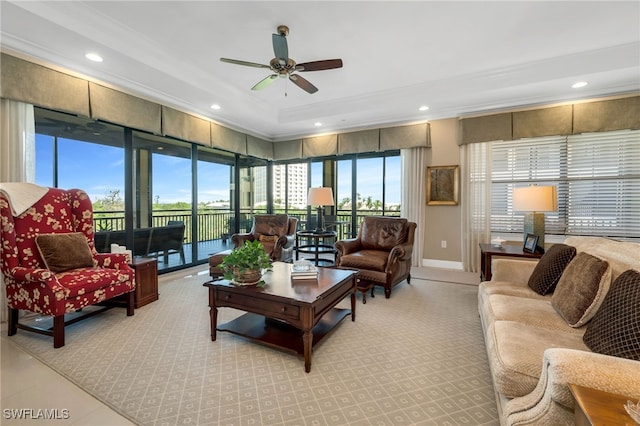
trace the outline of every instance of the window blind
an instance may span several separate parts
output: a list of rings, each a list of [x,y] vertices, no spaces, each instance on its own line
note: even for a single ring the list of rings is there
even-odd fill
[[[622,131],[536,138],[514,141],[491,142],[492,170],[492,193],[491,226],[493,232],[523,232],[523,212],[514,212],[512,194],[514,188],[533,184],[558,186],[558,211],[545,213],[547,234],[586,235],[620,237],[640,237],[640,131]]]

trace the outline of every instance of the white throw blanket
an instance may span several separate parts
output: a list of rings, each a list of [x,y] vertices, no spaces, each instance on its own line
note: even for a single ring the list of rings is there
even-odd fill
[[[24,212],[43,197],[48,192],[48,188],[30,183],[22,182],[6,182],[4,183],[0,183],[0,191],[5,195],[8,200],[14,217],[20,216]]]

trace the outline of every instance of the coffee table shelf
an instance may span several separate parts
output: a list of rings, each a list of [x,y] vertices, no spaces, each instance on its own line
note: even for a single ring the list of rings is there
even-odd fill
[[[249,339],[267,346],[286,350],[295,354],[304,355],[304,347],[302,337],[302,331],[282,321],[271,319],[262,315],[251,313],[245,313],[239,317],[217,327],[217,331],[226,331]],[[351,315],[351,310],[345,309],[335,308],[325,314],[316,326],[312,330],[313,336],[312,348],[319,344],[325,336],[331,333],[338,324],[345,318]]]

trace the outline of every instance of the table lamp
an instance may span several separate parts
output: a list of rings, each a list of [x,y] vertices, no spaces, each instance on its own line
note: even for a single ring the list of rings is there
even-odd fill
[[[317,206],[317,223],[314,232],[318,233],[327,232],[324,223],[324,206],[333,206],[334,202],[332,188],[328,187],[317,187],[315,188],[311,187],[308,192],[307,204],[311,206]]]
[[[538,246],[544,249],[545,245],[545,216],[543,212],[557,211],[558,206],[557,201],[557,188],[554,186],[534,186],[513,188],[513,211],[519,211],[526,212],[524,216],[524,238],[526,242],[527,234],[532,234],[538,236]]]

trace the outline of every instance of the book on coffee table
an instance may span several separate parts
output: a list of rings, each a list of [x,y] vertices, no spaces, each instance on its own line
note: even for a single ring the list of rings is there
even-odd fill
[[[303,268],[296,268],[294,264],[291,267],[291,279],[317,279],[318,275],[318,271],[315,266],[311,266]]]

